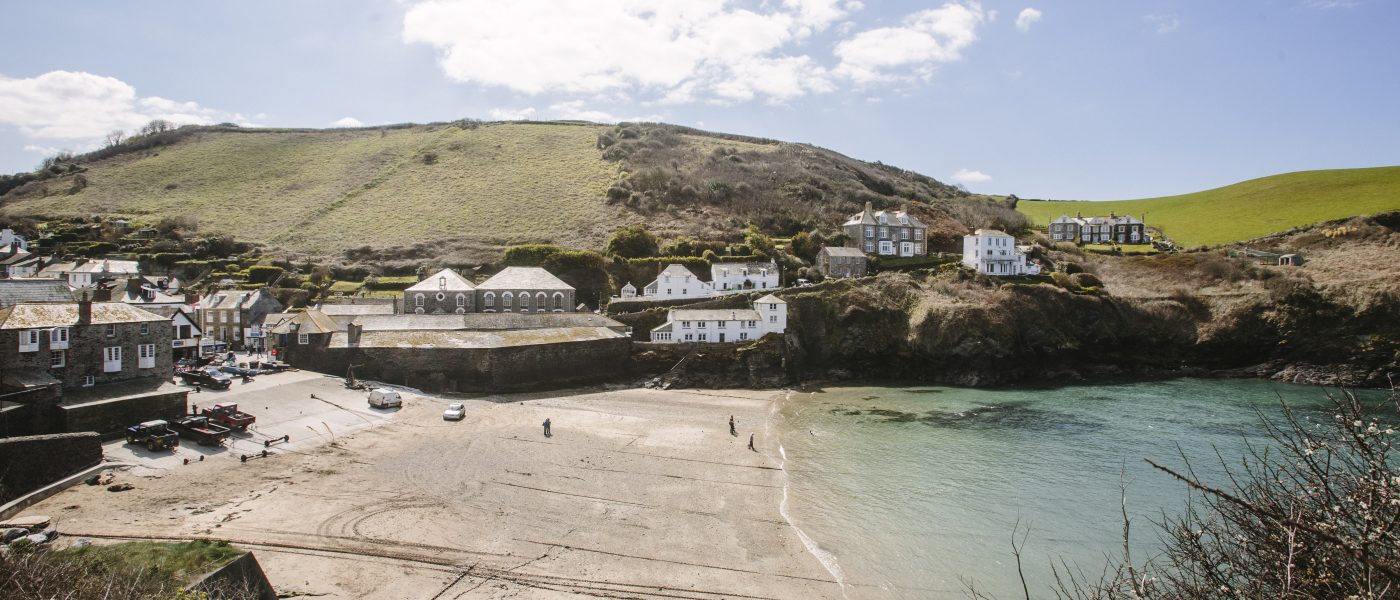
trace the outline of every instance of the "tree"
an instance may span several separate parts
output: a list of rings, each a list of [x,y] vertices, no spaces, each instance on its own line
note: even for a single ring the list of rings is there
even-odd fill
[[[777,257],[776,247],[773,241],[770,237],[763,233],[754,225],[750,225],[744,232],[745,243],[753,254],[771,258]]]
[[[659,239],[642,224],[635,224],[616,230],[608,241],[605,250],[608,255],[629,258],[639,258],[657,256],[659,249]]]
[[[113,147],[121,145],[125,140],[125,133],[120,129],[109,132],[105,137],[105,147]]]
[[[814,261],[824,242],[820,233],[816,232],[811,233],[805,232],[800,232],[792,237],[790,247],[791,251],[796,256],[810,262]]]

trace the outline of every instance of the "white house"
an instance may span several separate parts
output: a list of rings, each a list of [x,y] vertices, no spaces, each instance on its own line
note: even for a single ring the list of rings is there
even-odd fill
[[[964,236],[964,247],[962,263],[986,275],[1000,276],[1023,275],[1034,275],[1040,273],[1040,267],[1027,261],[1025,247],[1018,247],[1013,236],[997,230],[978,229],[973,234]]]
[[[702,281],[692,272],[681,264],[671,264],[666,267],[655,280],[645,286],[642,291],[642,297],[649,299],[665,300],[709,297],[713,295],[713,289],[710,283]]]
[[[140,275],[137,261],[100,259],[94,260],[80,259],[71,263],[53,263],[39,270],[36,276],[61,279],[65,280],[71,288],[90,288],[101,282],[132,277],[136,277]]]
[[[779,270],[775,262],[768,263],[716,263],[711,265],[711,285],[714,295],[719,295],[747,291],[779,288]]]
[[[13,247],[25,251],[29,251],[29,246],[25,237],[17,234],[10,228],[6,228],[0,231],[0,247]]]
[[[755,301],[752,309],[673,309],[668,311],[667,322],[651,330],[651,341],[655,343],[719,343],[755,340],[769,333],[782,333],[786,330],[787,310],[786,302],[770,294]]]

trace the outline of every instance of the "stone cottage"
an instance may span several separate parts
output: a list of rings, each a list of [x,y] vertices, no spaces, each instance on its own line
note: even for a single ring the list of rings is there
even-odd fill
[[[819,271],[826,277],[839,278],[850,278],[863,277],[867,275],[867,258],[864,252],[856,248],[827,246],[820,250],[816,258],[816,265]]]

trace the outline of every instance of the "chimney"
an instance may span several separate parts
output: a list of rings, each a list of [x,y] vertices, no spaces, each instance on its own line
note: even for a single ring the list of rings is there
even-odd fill
[[[110,302],[112,293],[110,288],[98,287],[93,290],[92,299],[93,301],[106,302]]]
[[[352,322],[347,325],[347,340],[349,345],[357,345],[359,344],[363,326],[361,324]]]
[[[865,204],[864,211],[867,213],[871,213],[873,210],[873,206],[872,202],[868,201]]]
[[[91,323],[92,311],[92,301],[87,292],[84,292],[78,302],[78,325],[87,325]]]

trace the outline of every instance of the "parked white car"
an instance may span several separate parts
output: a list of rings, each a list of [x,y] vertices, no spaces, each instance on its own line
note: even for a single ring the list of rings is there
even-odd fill
[[[451,403],[444,412],[443,415],[444,420],[462,420],[465,415],[465,406],[461,403]]]
[[[379,388],[371,391],[368,398],[369,406],[376,408],[394,408],[402,406],[402,398],[398,391],[384,388]]]

